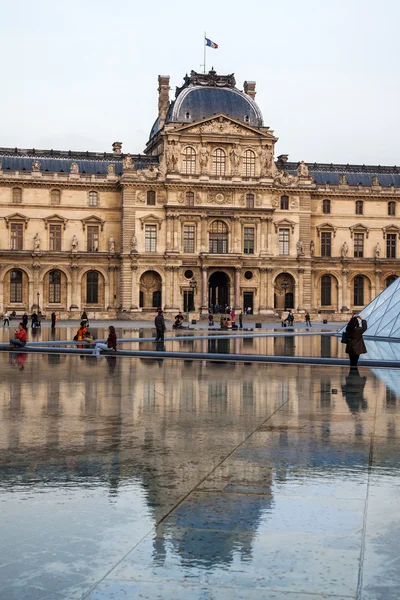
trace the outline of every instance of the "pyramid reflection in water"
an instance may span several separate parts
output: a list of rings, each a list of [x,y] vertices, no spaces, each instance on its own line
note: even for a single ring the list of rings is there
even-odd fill
[[[367,320],[368,326],[366,334],[368,337],[373,336],[379,337],[400,338],[400,278],[398,278],[387,288],[382,292],[369,304],[359,313],[362,318]]]

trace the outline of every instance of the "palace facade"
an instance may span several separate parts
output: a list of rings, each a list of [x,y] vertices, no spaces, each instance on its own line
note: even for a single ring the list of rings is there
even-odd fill
[[[154,307],[163,306],[166,312],[189,311],[206,314],[210,305],[227,304],[238,309],[251,307],[254,313],[275,316],[286,308],[339,319],[351,311],[360,309],[400,274],[398,204],[400,197],[400,168],[396,167],[289,162],[287,154],[275,157],[274,148],[277,138],[265,123],[255,99],[256,84],[246,80],[243,91],[237,90],[234,75],[200,74],[191,71],[171,102],[169,76],[158,77],[158,114],[143,156],[124,153],[120,142],[115,142],[110,153],[0,148],[0,311],[55,310],[64,317],[75,317],[83,309],[98,316],[133,318],[154,313]]]

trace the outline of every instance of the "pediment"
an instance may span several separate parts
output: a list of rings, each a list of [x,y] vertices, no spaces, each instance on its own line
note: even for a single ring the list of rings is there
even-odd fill
[[[144,217],[139,218],[139,219],[141,223],[141,229],[144,229],[144,225],[147,223],[148,224],[152,224],[156,223],[158,224],[158,228],[161,229],[162,221],[163,220],[156,215],[152,213],[150,214],[149,214]]]
[[[260,138],[266,138],[270,140],[275,140],[275,139],[272,133],[268,131],[263,132],[252,126],[222,114],[211,117],[208,117],[200,121],[193,123],[183,125],[173,130],[173,133],[206,134],[204,133],[227,135],[256,136]]]
[[[385,240],[385,238],[387,233],[397,233],[399,236],[400,239],[400,227],[394,224],[390,224],[382,228],[383,236]]]
[[[6,227],[8,228],[11,221],[23,221],[25,225],[25,229],[27,228],[28,224],[29,218],[22,214],[17,212],[10,215],[5,216],[4,218],[6,223]]]
[[[281,227],[290,227],[293,234],[295,227],[296,223],[289,219],[285,218],[278,221],[274,221],[274,224],[276,232],[278,232],[278,229]]]
[[[320,232],[323,231],[329,231],[333,232],[335,238],[337,227],[332,224],[328,222],[326,222],[316,226],[318,237],[320,237]]]
[[[91,215],[82,219],[82,226],[84,231],[86,227],[86,225],[98,225],[102,228],[100,229],[103,230],[105,221],[99,217],[95,215]]]
[[[370,230],[370,228],[360,223],[357,224],[349,227],[350,230],[351,238],[353,238],[353,235],[355,231],[365,233],[367,238],[368,238]]]
[[[57,214],[55,214],[44,218],[45,225],[45,229],[49,228],[48,227],[49,222],[54,223],[62,224],[65,231],[68,219]]]

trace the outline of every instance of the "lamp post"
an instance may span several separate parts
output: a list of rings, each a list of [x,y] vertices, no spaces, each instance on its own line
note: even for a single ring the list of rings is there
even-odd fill
[[[285,280],[284,280],[281,285],[281,288],[284,292],[284,310],[287,310],[287,300],[286,302],[287,295],[287,291],[289,287],[289,283]]]
[[[197,287],[197,282],[195,278],[195,276],[193,276],[190,281],[189,284],[190,288],[193,293],[193,311],[195,310],[194,303],[194,299],[195,291]],[[189,302],[188,303],[188,325],[190,325],[190,312],[191,308]]]
[[[37,308],[39,312],[40,309],[40,294],[41,293],[37,292]]]

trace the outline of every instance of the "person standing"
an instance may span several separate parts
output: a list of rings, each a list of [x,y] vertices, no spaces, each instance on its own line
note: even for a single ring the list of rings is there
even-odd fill
[[[310,316],[308,312],[307,312],[305,316],[305,321],[306,327],[312,327]]]
[[[15,337],[10,340],[10,348],[20,347],[24,347],[26,344],[27,339],[27,335],[22,323],[20,323],[14,333]]]
[[[27,332],[28,320],[28,315],[25,311],[22,318],[23,327]]]
[[[112,350],[117,351],[117,341],[116,334],[114,326],[109,326],[109,335],[106,343],[96,343],[95,347],[92,354],[99,358],[101,350]]]
[[[349,356],[350,362],[350,367],[356,369],[360,355],[366,353],[367,351],[363,338],[363,334],[367,329],[367,322],[365,319],[361,319],[361,327],[359,324],[359,316],[357,315],[351,318],[346,328],[347,340],[345,351]]]
[[[9,313],[6,311],[3,315],[3,327],[9,326]]]
[[[83,321],[85,325],[85,326],[89,327],[88,318],[86,311],[83,311],[81,317],[81,321]]]
[[[156,337],[155,342],[164,341],[164,333],[166,329],[165,322],[162,310],[159,310],[157,316],[155,317]]]
[[[54,310],[51,314],[51,327],[53,330],[56,326],[56,314]]]
[[[37,326],[38,320],[38,316],[36,312],[34,311],[31,316],[31,325],[32,329],[36,328]]]
[[[242,329],[243,329],[243,311],[241,310],[239,314],[239,328]]]

